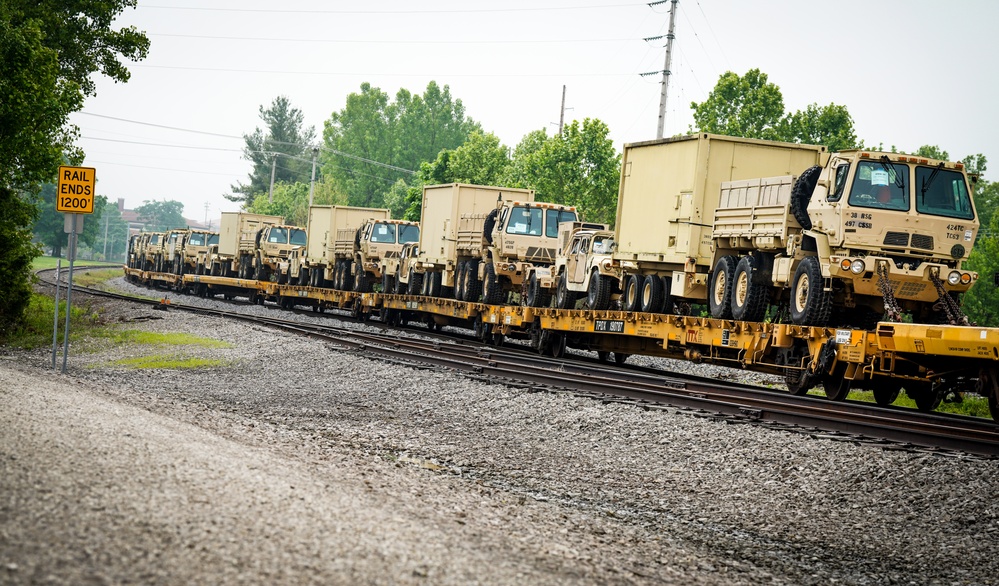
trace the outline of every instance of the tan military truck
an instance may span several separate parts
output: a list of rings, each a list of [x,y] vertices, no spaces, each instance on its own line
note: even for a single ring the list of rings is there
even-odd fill
[[[161,267],[164,237],[164,232],[143,232],[139,245],[139,260],[142,270],[148,271],[161,272]]]
[[[579,297],[585,297],[587,309],[602,310],[608,308],[621,276],[620,266],[613,260],[612,254],[614,247],[614,233],[607,225],[578,222],[562,223],[559,228],[561,245],[552,272],[555,276],[556,282],[554,295],[556,308],[573,309]]]
[[[897,320],[902,311],[910,311],[918,321],[942,312],[948,320],[960,321],[955,295],[968,289],[977,276],[961,269],[978,227],[962,165],[902,155],[857,150],[828,155],[823,147],[702,134],[692,136],[625,145],[618,208],[614,260],[621,264],[622,308],[634,311],[662,311],[659,300],[707,301],[712,317],[756,321],[763,318],[769,305],[788,306],[791,322],[804,325],[836,324],[870,328],[884,313]]]
[[[249,279],[268,280],[265,274],[271,266],[257,260],[261,245],[261,232],[266,228],[272,226],[281,226],[285,223],[283,217],[242,212],[222,212],[218,245],[211,247],[211,274],[216,275]],[[267,252],[280,250],[281,243],[272,243]],[[285,237],[284,249],[293,248]]]
[[[205,274],[206,269],[209,265],[209,255],[212,247],[219,243],[219,233],[206,230],[189,229],[178,232],[175,239],[169,232],[167,239],[167,255],[172,259],[172,270],[176,275],[191,274]]]
[[[369,290],[371,279],[370,274],[376,274],[381,279],[381,265],[378,261],[384,256],[392,252],[397,253],[401,245],[397,243],[398,223],[390,219],[389,209],[345,206],[315,205],[309,208],[308,233],[308,244],[303,253],[292,262],[292,279],[302,285],[329,286],[341,290]],[[355,267],[369,267],[359,272]]]
[[[534,190],[461,184],[448,184],[424,187],[419,253],[397,277],[407,285],[420,281],[420,294],[437,297],[443,296],[468,301],[478,301],[480,293],[484,302],[493,304],[502,303],[510,292],[518,292],[534,283],[532,302],[540,302],[543,289],[537,277],[531,278],[540,269],[547,270],[555,262],[559,223],[578,219],[573,207],[534,201]],[[546,273],[545,287],[550,287],[554,280]]]
[[[417,222],[401,220],[384,220],[368,219],[357,229],[354,244],[354,290],[360,292],[370,291],[373,283],[381,281],[381,293],[394,293],[396,286],[395,276],[398,271],[402,248],[408,244],[418,243],[420,230]]]

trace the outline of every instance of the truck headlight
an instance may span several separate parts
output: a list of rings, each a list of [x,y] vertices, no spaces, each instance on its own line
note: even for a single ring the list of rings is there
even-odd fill
[[[962,274],[957,271],[952,271],[948,276],[948,283],[951,285],[958,285],[962,278]]]
[[[864,272],[866,268],[864,261],[860,259],[856,259],[851,263],[850,268],[851,272],[858,275]]]

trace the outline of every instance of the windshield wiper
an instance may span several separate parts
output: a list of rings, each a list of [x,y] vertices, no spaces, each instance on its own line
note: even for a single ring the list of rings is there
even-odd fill
[[[892,165],[890,160],[886,155],[882,155],[879,161],[890,177],[895,177],[892,179],[897,188],[904,190],[904,182],[900,174],[898,174]]]
[[[921,196],[925,196],[926,192],[938,173],[944,166],[944,162],[940,162],[933,170],[928,178],[923,181],[921,188]]]

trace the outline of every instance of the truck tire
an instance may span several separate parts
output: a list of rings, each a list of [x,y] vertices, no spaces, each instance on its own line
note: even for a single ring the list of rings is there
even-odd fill
[[[181,276],[185,273],[184,268],[185,270],[184,264],[180,256],[176,256],[174,262],[174,271],[176,275]]]
[[[765,279],[761,273],[760,260],[756,257],[747,255],[741,259],[736,266],[731,297],[731,305],[732,317],[737,320],[754,322],[762,320],[766,313],[768,297],[769,277]]]
[[[609,307],[611,284],[610,279],[599,274],[598,270],[594,269],[591,274],[587,289],[587,307],[592,310],[605,310]]]
[[[640,301],[640,308],[642,312],[651,313],[661,313],[664,305],[664,298],[663,281],[659,276],[651,274],[645,276],[642,283]]]
[[[463,298],[464,301],[475,303],[479,302],[482,291],[482,283],[478,277],[478,267],[479,261],[475,260],[469,260],[466,265],[466,277],[464,282],[465,288]]]
[[[409,274],[409,279],[407,291],[408,295],[420,295],[422,292],[422,288],[424,275],[416,273],[415,269],[411,268]]]
[[[492,233],[495,227],[499,209],[494,209],[485,217],[483,225],[483,237],[488,244],[492,245],[493,242]]]
[[[496,274],[494,263],[488,262],[485,267],[485,275],[483,285],[483,302],[487,304],[494,305],[502,303],[504,299],[504,295],[499,278]]]
[[[530,307],[548,307],[551,302],[551,295],[549,291],[541,289],[536,273],[532,272],[528,280],[527,287],[527,293],[525,299],[526,305]]]
[[[641,287],[643,278],[642,275],[627,275],[625,279],[623,296],[622,297],[622,307],[623,311],[636,312],[640,310]]]
[[[792,281],[791,299],[790,306],[791,319],[794,324],[821,327],[828,323],[831,313],[831,292],[824,291],[824,282],[818,257],[809,256],[804,258],[797,268]]]
[[[708,302],[710,315],[716,319],[728,319],[732,318],[731,301],[735,269],[737,264],[737,259],[733,254],[720,257],[712,272],[708,289]]]
[[[362,293],[370,292],[370,280],[366,271],[362,270],[358,270],[354,276],[353,287],[352,287],[355,292]]]
[[[455,280],[453,296],[456,300],[462,301],[464,298],[466,290],[467,268],[467,261],[460,261],[457,266],[455,273]]]
[[[577,296],[576,292],[569,291],[567,285],[567,275],[563,270],[559,276],[556,292],[555,304],[558,309],[574,309],[576,304]]]
[[[308,268],[304,267],[299,267],[299,273],[297,279],[297,284],[300,286],[305,286],[309,285],[310,272]]]
[[[393,276],[386,272],[383,272],[381,284],[381,294],[392,294],[395,290],[395,280]]]
[[[812,225],[807,209],[810,200],[816,186],[819,175],[822,169],[820,166],[812,166],[801,173],[795,182],[792,190],[790,202],[790,211],[793,216],[803,228],[807,230],[811,229]]]
[[[442,282],[443,272],[433,272],[426,274],[425,279],[426,287],[425,293],[427,296],[436,298],[441,297],[442,289]]]

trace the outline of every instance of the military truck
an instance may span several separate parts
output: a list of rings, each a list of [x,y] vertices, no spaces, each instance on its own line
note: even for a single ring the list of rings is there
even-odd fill
[[[869,328],[884,316],[900,320],[902,312],[911,312],[914,318],[962,322],[956,299],[978,276],[962,269],[978,227],[963,165],[906,155],[857,150],[828,154],[824,147],[702,134],[625,145],[618,208],[614,260],[620,263],[623,310],[661,312],[666,300],[706,301],[713,318],[761,321],[770,305],[786,306],[792,323],[819,326],[830,323]]]
[[[534,190],[461,184],[424,186],[419,253],[399,271],[398,280],[405,285],[420,281],[419,294],[437,297],[450,297],[467,301],[478,301],[481,293],[483,302],[493,304],[504,303],[509,293],[530,289],[532,302],[540,302],[543,289],[536,274],[541,269],[547,270],[555,261],[559,223],[578,219],[573,207],[534,201]]]
[[[141,233],[129,235],[126,257],[126,265],[130,268],[137,269],[141,269],[141,260],[143,236],[145,236]]]
[[[164,232],[142,232],[138,248],[138,259],[142,270],[149,271],[160,272],[161,268]]]
[[[388,219],[391,215],[389,209],[343,206],[315,205],[310,207],[308,225],[309,243],[301,262],[293,263],[293,272],[298,268],[298,282],[305,280],[317,286],[329,285],[338,290],[349,290],[353,288],[353,275],[354,245],[358,228],[369,218]]]
[[[209,256],[212,247],[219,243],[219,233],[206,230],[190,229],[179,231],[174,236],[173,231],[167,233],[166,256],[172,258],[171,269],[176,275],[190,274],[204,274],[210,263]]]
[[[211,274],[257,280],[270,280],[270,276],[275,273],[281,278],[282,262],[286,273],[288,258],[293,250],[305,246],[305,232],[301,228],[284,225],[283,217],[242,212],[223,212],[220,223],[219,243],[211,248]]]
[[[360,292],[370,291],[373,283],[380,282],[382,293],[393,293],[396,287],[395,276],[398,270],[402,248],[408,244],[418,243],[420,230],[419,223],[402,220],[384,220],[368,219],[357,229],[354,244],[354,259],[352,269],[354,273],[354,290]]]
[[[567,222],[559,226],[560,241],[561,245],[552,272],[555,276],[556,282],[554,295],[556,308],[573,309],[579,297],[585,297],[587,309],[601,310],[609,308],[612,296],[616,291],[615,285],[620,279],[620,265],[614,262],[612,255],[614,247],[614,233],[606,224],[591,224],[580,222]]]

